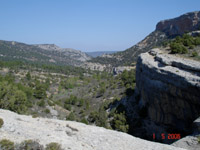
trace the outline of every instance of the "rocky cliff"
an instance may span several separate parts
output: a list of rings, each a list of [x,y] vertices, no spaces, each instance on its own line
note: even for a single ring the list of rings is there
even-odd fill
[[[10,111],[0,109],[0,118],[4,119],[4,123],[0,130],[0,139],[8,139],[15,142],[15,144],[20,143],[25,140],[31,140],[39,142],[43,146],[51,142],[55,142],[60,143],[63,149],[82,150],[132,150],[130,149],[139,150],[153,150],[151,149],[158,150],[183,150],[182,148],[178,148],[173,146],[163,144],[151,142],[137,138],[127,134],[110,130],[105,129],[100,127],[91,126],[80,123],[69,121],[64,121],[52,119],[40,118],[33,118],[30,116],[19,115]]]
[[[179,131],[186,131],[190,126],[194,120],[200,116],[200,62],[194,61],[193,60],[176,57],[159,50],[160,49],[154,49],[149,52],[140,55],[137,62],[136,71],[136,83],[138,92],[140,93],[142,105],[146,106],[148,113],[148,117],[155,122],[161,124],[166,125]]]
[[[162,21],[157,24],[156,29],[157,31],[161,31],[166,33],[168,36],[181,35],[185,33],[185,32],[189,32],[193,31],[198,30],[200,29],[200,12],[198,11],[194,12],[193,12],[182,15],[179,17],[172,19]]]

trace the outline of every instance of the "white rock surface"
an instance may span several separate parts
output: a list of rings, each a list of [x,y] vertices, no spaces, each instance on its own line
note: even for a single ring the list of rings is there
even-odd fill
[[[0,109],[0,118],[4,119],[4,124],[0,130],[0,139],[5,139],[3,138],[9,139],[17,143],[30,139],[38,141],[40,144],[45,145],[51,142],[56,142],[61,144],[64,149],[79,150],[184,150],[181,148],[179,148],[168,145],[157,143],[152,142],[140,139],[127,134],[98,127],[86,125],[85,124],[69,121],[63,121],[54,119],[40,118],[32,118],[31,116],[19,115],[10,111]]]
[[[174,146],[185,148],[189,149],[190,150],[199,150],[200,148],[200,144],[198,142],[198,138],[194,136],[187,136],[183,138],[172,144]]]

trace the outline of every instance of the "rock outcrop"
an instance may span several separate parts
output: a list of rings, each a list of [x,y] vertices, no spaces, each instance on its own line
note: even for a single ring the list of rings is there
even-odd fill
[[[156,29],[157,31],[161,31],[166,33],[168,36],[181,35],[185,33],[185,32],[189,32],[197,30],[200,30],[200,12],[198,11],[194,12],[193,12],[182,15],[179,17],[172,19],[162,21],[157,24]]]
[[[190,126],[194,120],[200,116],[200,62],[195,61],[188,59],[181,58],[170,55],[163,52],[158,49],[154,49],[149,52],[141,54],[138,59],[136,69],[136,85],[141,97],[141,103],[147,107],[148,113],[148,117],[152,120],[157,123],[166,125],[179,131],[186,131]]]
[[[52,119],[40,118],[33,118],[30,116],[19,115],[10,111],[0,109],[0,118],[4,119],[4,124],[0,130],[0,139],[8,139],[16,143],[20,143],[25,140],[31,139],[36,141],[45,146],[47,144],[51,142],[56,142],[61,144],[64,149],[81,150],[132,150],[130,149],[139,150],[153,150],[151,149],[158,150],[183,150],[182,148],[178,148],[173,146],[163,144],[151,142],[137,138],[127,134],[115,131],[109,130],[99,127],[91,126],[80,123],[69,121],[64,121]]]

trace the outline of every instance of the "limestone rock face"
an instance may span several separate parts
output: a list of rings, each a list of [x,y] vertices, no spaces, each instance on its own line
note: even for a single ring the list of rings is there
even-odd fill
[[[174,127],[178,129],[183,130],[187,129],[191,124],[194,120],[200,116],[200,62],[195,61],[187,59],[176,57],[169,54],[165,54],[158,49],[154,49],[149,52],[141,54],[138,59],[136,69],[136,82],[137,88],[141,96],[141,100],[143,105],[147,106],[148,110],[148,117],[157,123],[159,123]]]
[[[200,30],[200,12],[198,11],[194,12],[193,12],[182,15],[179,17],[172,19],[162,21],[157,24],[156,29],[157,31],[161,31],[166,33],[166,34],[170,36],[177,35],[181,35],[185,33],[186,32],[190,32],[196,30]]]
[[[53,119],[37,118],[33,118],[30,116],[19,115],[10,111],[0,109],[0,118],[4,119],[4,124],[0,130],[0,139],[9,139],[15,142],[15,143],[19,143],[25,140],[31,139],[36,141],[45,146],[47,144],[51,142],[56,142],[62,145],[62,148],[68,150],[68,149],[75,150],[132,150],[130,149],[139,150],[153,150],[151,149],[158,150],[183,150],[182,148],[178,148],[173,146],[163,144],[151,142],[137,138],[127,134],[99,127],[91,126],[80,123],[69,121],[64,121]]]

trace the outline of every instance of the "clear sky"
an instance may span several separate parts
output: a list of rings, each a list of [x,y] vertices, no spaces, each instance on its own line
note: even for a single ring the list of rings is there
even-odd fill
[[[0,0],[0,39],[3,40],[16,41],[31,44],[37,44],[48,43],[57,45],[64,48],[72,48],[84,51],[107,51],[124,50],[132,46],[141,40],[155,29],[155,27],[158,21],[176,17],[188,12],[200,10],[200,0]]]

